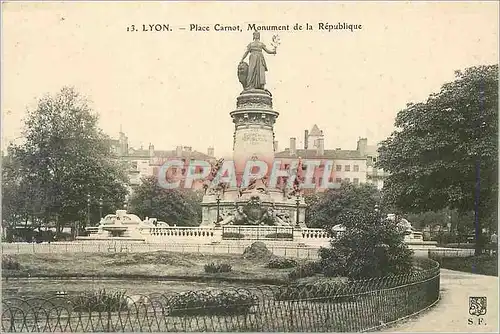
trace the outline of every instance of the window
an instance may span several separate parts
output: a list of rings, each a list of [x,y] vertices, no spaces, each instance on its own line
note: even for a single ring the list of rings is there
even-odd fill
[[[342,170],[342,166],[340,165],[336,165],[336,171],[341,171]]]
[[[345,165],[345,171],[348,172],[350,171],[350,165]]]
[[[342,181],[342,179],[340,178],[336,178],[335,181],[335,183],[341,183]]]
[[[377,162],[377,158],[373,158],[373,162],[376,163]]]
[[[320,176],[318,180],[319,182],[318,183],[320,187],[322,184],[322,182],[323,178],[321,177]]]
[[[344,181],[349,182],[350,182],[350,178],[345,178]]]
[[[359,172],[359,165],[354,165],[353,168],[354,173],[355,172]]]
[[[359,183],[359,178],[353,178],[353,184],[358,185]]]

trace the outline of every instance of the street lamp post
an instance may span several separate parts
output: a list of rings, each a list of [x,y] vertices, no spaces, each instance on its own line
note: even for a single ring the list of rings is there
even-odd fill
[[[99,199],[99,219],[102,219],[102,214],[103,204],[102,195]]]
[[[90,204],[91,198],[90,200],[90,195],[88,192],[87,197],[87,226],[90,226]]]
[[[300,215],[299,209],[300,201],[300,197],[298,194],[296,197],[296,226],[297,228],[300,227],[299,223],[300,217],[299,219]]]
[[[217,216],[215,225],[217,226],[219,225],[220,217],[220,203],[221,199],[220,197],[220,193],[217,193],[216,201],[217,205]]]

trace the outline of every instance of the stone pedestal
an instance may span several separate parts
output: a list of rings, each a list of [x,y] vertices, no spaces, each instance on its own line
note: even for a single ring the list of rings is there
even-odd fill
[[[266,162],[268,166],[268,176],[271,170],[274,159],[274,125],[279,114],[272,109],[272,96],[268,91],[264,90],[252,89],[243,91],[237,98],[237,109],[229,113],[235,125],[233,148],[233,158],[235,163],[237,179],[239,184],[248,160],[256,160]]]
[[[258,181],[251,189],[240,187],[247,162],[252,160],[266,163],[268,168],[265,176],[269,179],[274,161],[275,146],[274,125],[279,113],[273,110],[272,97],[270,91],[258,89],[251,89],[242,91],[237,98],[236,109],[229,113],[235,125],[233,147],[233,159],[235,166],[236,178],[238,187],[226,189],[223,194],[219,194],[220,200],[218,206],[215,193],[209,193],[204,196],[202,204],[203,216],[201,226],[213,226],[217,216],[217,205],[222,226],[241,223],[242,214],[237,213],[238,208],[247,213],[246,223],[252,224],[264,217],[270,226],[284,226],[295,227],[297,223],[297,206],[296,197],[289,198],[285,196],[281,190],[267,187],[264,183]],[[298,207],[300,228],[305,228],[305,202],[301,196]],[[252,173],[258,172],[253,169]]]

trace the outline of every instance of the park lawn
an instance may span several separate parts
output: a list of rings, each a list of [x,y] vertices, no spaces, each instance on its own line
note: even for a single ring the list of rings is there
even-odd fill
[[[480,255],[482,256],[460,257],[443,257],[434,259],[439,262],[442,268],[453,270],[478,274],[493,276],[498,276],[498,256]]]
[[[3,270],[3,277],[14,276],[65,276],[117,276],[121,275],[128,276],[162,276],[185,277],[218,278],[253,280],[286,281],[289,273],[292,269],[270,269],[265,267],[267,260],[257,260],[244,259],[242,255],[222,254],[181,253],[161,251],[143,253],[63,253],[41,254],[21,254],[11,255],[14,259],[18,260],[21,266],[20,270]],[[219,263],[229,263],[232,267],[232,272],[211,274],[204,271],[204,265],[212,262]]]

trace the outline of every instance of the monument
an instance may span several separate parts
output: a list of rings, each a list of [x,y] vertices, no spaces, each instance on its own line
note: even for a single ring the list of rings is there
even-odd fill
[[[281,182],[282,188],[268,187],[268,175],[262,178],[253,179],[246,184],[242,179],[246,164],[250,160],[264,162],[270,172],[274,163],[275,143],[274,125],[279,115],[278,111],[273,109],[273,97],[270,91],[265,88],[266,82],[266,73],[268,69],[264,53],[275,55],[279,44],[279,39],[277,35],[273,36],[270,50],[260,39],[260,33],[256,31],[253,35],[253,41],[248,44],[242,58],[237,67],[237,77],[243,89],[236,99],[236,109],[229,113],[235,126],[233,138],[233,156],[237,185],[232,187],[225,184],[221,184],[215,187],[206,186],[206,192],[202,202],[203,214],[201,226],[236,225],[306,227],[304,222],[306,205],[303,197],[298,190],[298,183],[293,189],[287,189],[285,183]],[[222,159],[213,169],[212,181],[217,170],[223,163]],[[248,63],[244,61],[248,58]]]

